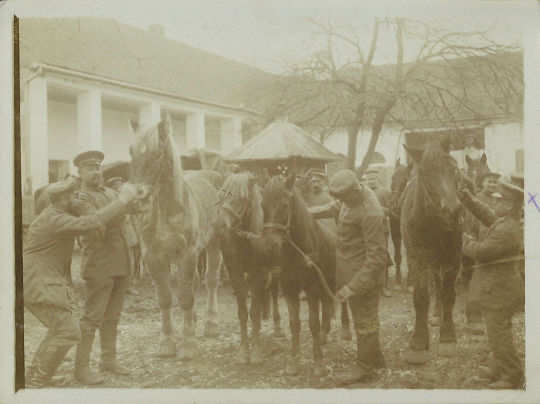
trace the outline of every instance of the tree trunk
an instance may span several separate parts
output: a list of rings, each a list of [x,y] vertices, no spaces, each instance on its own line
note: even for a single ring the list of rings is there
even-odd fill
[[[357,143],[358,137],[358,132],[360,128],[356,125],[354,125],[349,127],[348,132],[348,140],[347,157],[347,161],[346,168],[350,169],[354,171],[355,170],[356,152]]]

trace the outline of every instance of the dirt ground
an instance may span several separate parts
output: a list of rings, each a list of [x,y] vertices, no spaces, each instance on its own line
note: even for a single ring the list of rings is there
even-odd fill
[[[427,364],[416,366],[407,364],[404,359],[409,337],[414,327],[414,312],[411,292],[392,290],[392,297],[380,297],[381,342],[388,367],[379,372],[379,377],[370,382],[343,386],[337,385],[335,377],[353,364],[355,356],[355,342],[340,339],[338,316],[333,321],[328,344],[322,347],[329,373],[323,377],[315,377],[312,370],[311,337],[307,322],[307,302],[302,301],[301,360],[303,370],[298,376],[286,376],[283,372],[287,361],[289,345],[288,315],[284,299],[280,296],[280,308],[285,338],[272,337],[272,321],[263,321],[262,337],[265,360],[262,365],[235,365],[235,357],[239,344],[239,328],[236,305],[230,286],[225,284],[219,288],[219,313],[221,336],[211,339],[202,337],[205,308],[205,289],[201,286],[196,300],[198,345],[200,355],[195,361],[183,362],[177,358],[161,359],[154,356],[160,336],[160,313],[152,279],[147,275],[142,277],[138,286],[139,296],[127,295],[119,329],[118,350],[119,361],[134,371],[130,376],[106,375],[106,380],[98,388],[269,388],[390,388],[431,389],[435,388],[474,389],[487,388],[488,381],[480,377],[478,366],[488,353],[486,336],[475,336],[465,331],[464,294],[458,294],[454,315],[458,337],[458,352],[456,357],[446,358],[437,356],[438,327],[430,327],[431,339],[431,360]],[[30,314],[25,312],[25,359],[27,366],[46,329]],[[75,349],[71,349],[56,375],[66,376],[66,387],[83,388],[72,378]],[[79,260],[76,256],[72,266],[77,300],[75,316],[80,316],[84,293],[84,286],[78,274]],[[524,314],[514,315],[514,334],[518,352],[524,353]],[[93,369],[98,369],[99,343],[96,337],[92,360]],[[180,309],[175,303],[174,317],[180,325]]]

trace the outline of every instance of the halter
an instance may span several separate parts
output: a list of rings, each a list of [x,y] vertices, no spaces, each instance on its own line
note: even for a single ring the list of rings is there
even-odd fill
[[[282,231],[286,235],[289,240],[290,238],[290,227],[291,219],[293,211],[292,204],[292,192],[290,192],[290,194],[288,198],[289,204],[289,209],[288,214],[287,221],[286,225],[285,225],[278,223],[271,222],[267,222],[263,224],[263,231],[267,228],[273,228]]]

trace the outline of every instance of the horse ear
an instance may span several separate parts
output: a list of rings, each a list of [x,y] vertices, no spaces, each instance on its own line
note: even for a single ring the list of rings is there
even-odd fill
[[[451,140],[450,136],[445,136],[440,142],[441,147],[445,153],[449,154],[451,146]]]
[[[160,139],[165,139],[170,132],[172,128],[172,123],[171,119],[170,114],[166,113],[165,119],[161,120],[159,124],[158,125],[158,131]]]
[[[403,144],[403,146],[406,151],[411,158],[412,158],[414,162],[419,163],[421,159],[423,152],[422,150]]]
[[[487,162],[487,157],[485,153],[483,153],[480,159],[480,160],[482,164],[486,164]]]
[[[133,118],[128,118],[129,126],[133,132],[134,133],[136,132],[139,127],[139,121]]]
[[[291,176],[286,179],[285,183],[285,187],[290,191],[291,191],[295,183],[296,179],[296,175],[293,173]]]
[[[466,155],[465,158],[465,160],[468,166],[472,166],[473,165],[473,161],[472,160],[469,156],[470,155]]]

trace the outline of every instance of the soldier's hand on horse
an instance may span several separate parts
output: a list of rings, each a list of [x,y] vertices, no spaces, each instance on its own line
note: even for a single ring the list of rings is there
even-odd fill
[[[132,184],[126,183],[125,183],[120,187],[118,198],[124,202],[126,204],[128,204],[136,199],[138,199],[138,191],[139,193],[138,187]]]
[[[459,199],[463,202],[467,202],[472,200],[472,196],[469,190],[465,185],[461,185],[458,189],[457,191],[457,195]]]
[[[337,299],[338,299],[343,302],[344,301],[355,294],[354,293],[347,285],[345,285],[338,291],[336,295]]]

